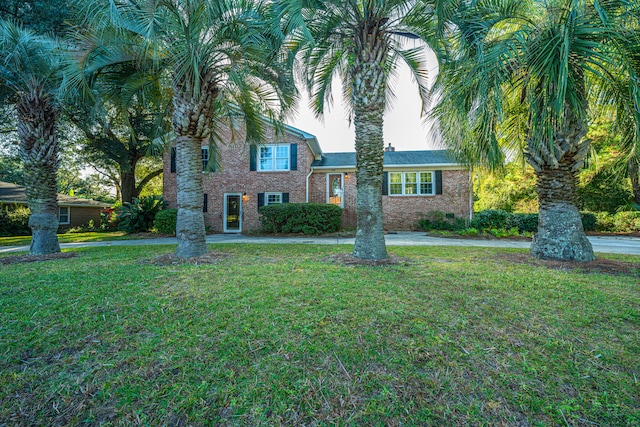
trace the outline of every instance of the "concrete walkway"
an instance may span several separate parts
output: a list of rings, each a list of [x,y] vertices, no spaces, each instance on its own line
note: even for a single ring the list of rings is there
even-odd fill
[[[528,249],[531,243],[527,241],[495,240],[484,240],[453,238],[441,238],[427,236],[425,232],[398,232],[385,235],[386,245],[391,246],[455,246],[478,247],[500,247]],[[238,243],[261,244],[298,244],[353,245],[355,238],[320,237],[274,237],[248,236],[237,234],[216,234],[206,236],[207,243]],[[595,252],[640,255],[640,238],[616,236],[588,236]],[[90,247],[128,246],[159,245],[177,245],[177,238],[158,238],[156,239],[124,240],[97,242],[63,243],[59,246],[64,249]],[[0,247],[0,253],[28,251],[28,246]]]

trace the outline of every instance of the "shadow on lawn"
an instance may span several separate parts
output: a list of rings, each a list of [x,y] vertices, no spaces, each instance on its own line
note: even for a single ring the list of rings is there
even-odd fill
[[[513,263],[522,264],[526,264],[555,270],[568,271],[574,270],[584,273],[595,273],[611,275],[626,275],[634,277],[640,277],[640,263],[634,263],[611,260],[610,259],[598,258],[593,261],[586,262],[563,261],[539,259],[533,257],[528,254],[516,253],[518,254],[499,254],[494,257],[501,261],[505,260]]]

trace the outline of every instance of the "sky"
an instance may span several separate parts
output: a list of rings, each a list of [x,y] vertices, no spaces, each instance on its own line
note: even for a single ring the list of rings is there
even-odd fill
[[[384,118],[384,135],[385,147],[390,143],[398,151],[438,149],[429,131],[429,127],[424,125],[421,116],[421,105],[417,87],[411,76],[407,67],[403,64],[399,70],[398,75],[391,80],[396,97]],[[355,135],[353,126],[349,124],[343,105],[341,89],[342,85],[335,81],[333,93],[334,103],[329,109],[325,108],[324,121],[317,120],[309,107],[309,97],[304,93],[299,103],[298,114],[288,119],[288,124],[316,136],[323,152],[344,152],[355,151]],[[427,56],[430,84],[437,73],[437,62],[434,55],[428,51]]]

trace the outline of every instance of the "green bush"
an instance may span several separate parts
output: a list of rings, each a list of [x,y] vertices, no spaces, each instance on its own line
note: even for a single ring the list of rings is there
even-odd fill
[[[11,208],[7,205],[0,205],[0,236],[26,236],[31,235],[31,231],[28,225],[29,218],[31,213],[29,207],[18,205],[13,205]]]
[[[462,236],[476,236],[480,233],[479,232],[476,228],[470,227],[471,228],[466,228],[458,231],[458,234]]]
[[[582,212],[580,213],[581,217],[584,231],[595,231],[596,229],[597,223],[597,219],[596,215],[590,212]]]
[[[166,209],[158,212],[155,217],[155,226],[156,230],[160,233],[172,235],[176,235],[177,209]]]
[[[518,229],[520,233],[524,232],[531,233],[537,232],[538,224],[538,213],[513,213],[508,216],[505,227],[509,229],[514,227]]]
[[[521,233],[537,233],[539,216],[537,213],[511,213],[501,210],[484,210],[476,213],[472,222],[472,227],[482,230],[510,230],[515,228]],[[595,214],[588,212],[583,212],[581,215],[584,231],[594,231],[596,228],[597,219]]]
[[[338,206],[329,204],[299,203],[285,203],[281,204],[274,204],[260,207],[259,212],[261,216],[262,231],[268,233],[293,233],[318,234],[338,231],[341,227],[342,215],[342,209]]]
[[[85,224],[71,228],[66,231],[68,233],[78,233],[93,232],[97,232],[103,230],[99,227],[96,227],[93,219],[92,219],[86,224]]]
[[[453,214],[446,214],[440,211],[429,211],[424,218],[418,221],[417,228],[426,231],[436,230],[445,231],[457,231],[465,229],[467,225],[465,220],[459,218],[455,218]]]
[[[471,226],[480,230],[501,229],[507,229],[507,221],[509,217],[509,213],[500,209],[495,210],[486,210],[475,213]]]
[[[128,233],[132,233],[149,231],[153,225],[154,221],[155,215],[165,207],[166,203],[161,196],[149,196],[138,199],[134,198],[132,203],[125,202],[122,206],[117,209],[116,214],[116,220],[117,228]]]
[[[624,211],[614,214],[613,219],[614,231],[621,232],[635,232],[640,231],[640,212],[636,211]]]
[[[595,212],[596,220],[596,231],[609,232],[613,232],[615,227],[614,222],[614,216],[608,212]]]
[[[489,233],[496,237],[500,238],[503,237],[512,237],[519,236],[520,234],[519,230],[515,227],[509,229],[499,228],[500,229],[493,228],[489,230]]]

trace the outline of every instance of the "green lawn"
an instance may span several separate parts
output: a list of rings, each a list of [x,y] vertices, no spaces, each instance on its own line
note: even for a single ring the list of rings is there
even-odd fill
[[[110,232],[93,232],[71,233],[58,234],[59,243],[82,242],[104,241],[115,240],[126,240],[140,238],[135,235],[128,235],[123,231],[114,231]],[[31,242],[31,236],[12,236],[8,237],[0,237],[0,246],[28,246]]]
[[[78,258],[0,267],[0,425],[304,425],[439,425],[640,426],[640,274],[623,276],[578,273],[510,263],[499,256],[517,251],[474,248],[407,247],[391,249],[394,254],[412,259],[408,265],[377,267],[348,266],[321,261],[329,255],[348,251],[348,247],[289,245],[216,245],[209,248],[231,255],[215,264],[157,266],[144,261],[174,249],[169,247],[97,248],[78,250]],[[618,256],[617,260],[640,262],[640,257]]]

